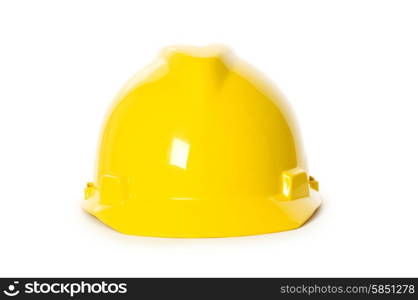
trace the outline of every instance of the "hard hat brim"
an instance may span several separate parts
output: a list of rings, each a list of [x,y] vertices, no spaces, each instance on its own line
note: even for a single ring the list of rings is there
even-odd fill
[[[161,199],[153,199],[153,201],[133,202],[134,203],[143,203],[143,205],[133,205],[106,206],[99,204],[99,197],[98,192],[85,200],[83,206],[84,210],[91,214],[112,228],[122,233],[131,235],[176,238],[207,238],[244,236],[271,233],[295,229],[303,225],[315,212],[322,202],[319,193],[311,187],[309,196],[293,200],[285,200],[276,198],[250,197],[230,197],[216,201],[217,205],[212,205],[213,200],[201,198],[197,199],[189,198]],[[159,203],[157,212],[156,207],[148,203]],[[225,207],[219,207],[219,203],[225,203]]]

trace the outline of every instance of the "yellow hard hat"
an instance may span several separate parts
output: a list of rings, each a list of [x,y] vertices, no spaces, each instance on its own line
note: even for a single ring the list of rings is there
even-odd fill
[[[129,81],[117,96],[106,119],[101,137],[95,181],[88,183],[85,192],[84,209],[111,227],[123,233],[137,235],[167,237],[223,237],[249,235],[275,232],[297,228],[307,221],[321,203],[317,181],[309,176],[300,139],[294,118],[283,96],[277,92],[272,84],[222,46],[199,47],[169,47],[164,49],[156,61]]]

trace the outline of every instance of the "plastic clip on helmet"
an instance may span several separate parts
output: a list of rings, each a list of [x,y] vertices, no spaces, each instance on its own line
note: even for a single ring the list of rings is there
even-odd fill
[[[301,143],[294,118],[283,97],[264,79],[251,68],[222,47],[212,46],[203,48],[185,47],[167,47],[155,62],[132,79],[118,95],[105,121],[100,143],[95,181],[86,185],[84,209],[111,227],[125,234],[167,237],[223,237],[249,235],[275,232],[297,228],[308,220],[321,203],[317,182],[308,173]]]

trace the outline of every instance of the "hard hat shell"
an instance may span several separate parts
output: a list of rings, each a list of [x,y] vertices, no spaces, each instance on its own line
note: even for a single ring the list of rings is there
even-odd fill
[[[88,183],[85,192],[84,209],[111,227],[125,234],[167,237],[223,237],[249,235],[282,231],[299,227],[315,212],[321,201],[318,192],[318,183],[309,176],[295,119],[284,98],[270,82],[223,47],[211,46],[202,48],[188,47],[167,47],[155,62],[134,77],[118,94],[106,118],[99,146],[97,170],[94,182]]]

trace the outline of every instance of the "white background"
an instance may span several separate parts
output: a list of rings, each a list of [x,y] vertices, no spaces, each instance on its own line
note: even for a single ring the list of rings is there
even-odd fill
[[[1,1],[0,10],[0,276],[418,276],[418,133],[418,1],[160,1],[145,1]],[[80,207],[85,183],[92,179],[97,141],[104,114],[113,97],[126,80],[142,67],[150,62],[162,47],[172,44],[206,45],[214,42],[227,44],[239,55],[275,81],[288,98],[297,114],[302,131],[311,172],[319,181],[324,200],[322,209],[306,226],[294,231],[251,237],[215,239],[168,239],[128,236],[117,233],[83,212]]]

